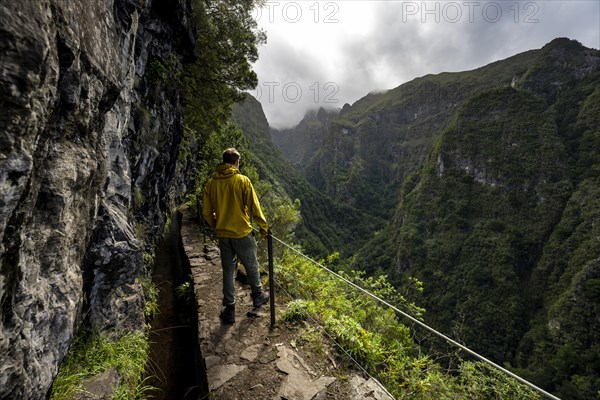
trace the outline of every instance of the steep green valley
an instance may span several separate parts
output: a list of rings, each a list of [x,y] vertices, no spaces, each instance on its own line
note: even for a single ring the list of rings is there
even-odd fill
[[[306,165],[301,163],[307,179],[316,187],[341,202],[350,204],[371,214],[386,218],[392,216],[401,184],[407,176],[419,170],[426,160],[434,141],[461,105],[479,91],[495,87],[510,85],[512,81],[525,74],[529,65],[533,62],[536,52],[530,51],[470,72],[427,75],[385,92],[369,94],[352,105],[345,105],[340,112],[340,116],[331,122],[316,153],[302,157],[309,160]],[[309,121],[305,120],[296,128],[283,132],[273,132],[274,142],[282,146],[283,154],[312,150],[315,136],[314,130],[305,129],[307,125],[320,125],[318,114]],[[284,139],[296,136],[294,141]]]
[[[424,283],[422,298],[413,298],[427,309],[425,320],[481,353],[516,370],[520,374],[565,399],[595,399],[600,389],[600,290],[600,238],[598,220],[600,213],[600,52],[568,39],[557,39],[542,47],[472,71],[425,76],[383,93],[373,93],[342,109],[336,119],[327,120],[334,112],[309,113],[297,128],[272,132],[274,139],[311,185],[340,205],[362,211],[365,217],[347,222],[353,229],[335,230],[336,239],[323,244],[330,252],[338,249],[331,243],[352,243],[344,249],[351,268],[375,275],[387,274],[398,289],[416,277]],[[304,203],[303,195],[308,187],[296,171],[287,175],[287,192]],[[366,229],[364,221],[387,219],[385,227],[371,231],[367,242],[355,241],[357,228]],[[302,210],[303,220],[319,222],[328,217],[322,205],[314,215],[309,207]],[[275,150],[259,158],[278,159]],[[308,232],[321,225],[306,225]]]
[[[398,400],[540,400],[540,392],[422,329],[421,320],[564,400],[600,399],[600,51],[566,38],[466,72],[428,74],[386,91],[376,91],[340,108],[310,110],[295,128],[271,129],[260,102],[246,93],[262,83],[270,89],[300,88],[269,81],[280,67],[287,79],[311,75],[307,92],[316,104],[327,73],[356,86],[353,94],[412,57],[414,67],[438,58],[468,54],[468,62],[483,56],[457,29],[452,46],[430,48],[426,33],[459,25],[399,23],[388,2],[288,2],[276,11],[305,7],[310,33],[279,12],[288,25],[258,60],[269,34],[283,25],[267,14],[281,4],[253,0],[4,1],[0,8],[0,399],[145,398],[164,391],[164,398],[215,397],[213,381],[222,379],[234,366],[245,387],[233,387],[227,398],[295,397],[277,389],[291,376],[279,367],[281,342],[289,343],[306,372],[306,383],[317,376],[299,358],[319,364],[338,400],[360,384],[353,382],[355,368],[368,372]],[[214,238],[201,217],[204,186],[228,146],[241,151],[240,169],[252,182],[277,243],[270,289],[277,295],[277,328],[267,332],[266,313],[250,313],[226,328],[218,317],[221,282],[190,274],[199,259],[220,280],[217,251],[205,241]],[[506,23],[469,24],[470,36],[483,29],[512,46],[515,35],[527,32],[505,17]],[[184,245],[181,230],[183,205],[195,246]],[[522,13],[535,4],[518,2],[498,8]],[[214,309],[192,300],[198,294],[214,297]],[[374,31],[364,37],[357,28],[371,17]],[[226,335],[240,352],[220,353]],[[328,68],[326,58],[344,60],[344,68]],[[201,355],[201,345],[209,343],[219,355]],[[264,381],[254,382],[256,365],[262,364]],[[262,263],[268,247],[260,240],[258,255]],[[237,336],[248,334],[259,341],[256,347]],[[318,63],[306,51],[325,50]],[[279,122],[296,113],[279,108]],[[354,11],[361,23],[343,25]]]

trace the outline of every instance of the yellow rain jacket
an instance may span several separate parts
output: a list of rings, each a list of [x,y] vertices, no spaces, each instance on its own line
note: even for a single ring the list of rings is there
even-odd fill
[[[217,237],[240,238],[247,236],[252,230],[251,217],[255,219],[259,226],[261,235],[265,236],[268,231],[268,226],[252,184],[248,177],[241,174],[235,167],[227,163],[218,164],[212,177],[207,183],[204,190],[202,216],[215,231]]]

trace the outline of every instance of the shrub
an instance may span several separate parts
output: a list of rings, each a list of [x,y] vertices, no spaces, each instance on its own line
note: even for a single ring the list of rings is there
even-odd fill
[[[277,260],[275,276],[285,291],[294,297],[283,314],[284,320],[305,320],[309,314],[319,322],[344,350],[372,375],[376,377],[396,398],[425,399],[496,399],[500,400],[519,399],[540,399],[537,393],[501,372],[483,363],[475,362],[462,362],[459,371],[446,370],[422,352],[413,340],[413,334],[409,328],[401,323],[393,309],[385,307],[370,296],[349,285],[296,253],[288,250]],[[421,320],[425,310],[408,301],[394,289],[385,276],[366,278],[364,273],[354,271],[349,273],[339,273],[344,277],[399,308],[403,308]],[[321,263],[337,264],[338,258],[334,255]],[[422,291],[422,284],[415,280],[415,290]]]

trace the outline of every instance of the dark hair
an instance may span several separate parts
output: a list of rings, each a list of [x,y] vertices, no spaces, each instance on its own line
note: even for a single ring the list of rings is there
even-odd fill
[[[223,153],[223,163],[235,164],[240,158],[240,154],[235,148],[231,147],[232,148],[227,148]]]

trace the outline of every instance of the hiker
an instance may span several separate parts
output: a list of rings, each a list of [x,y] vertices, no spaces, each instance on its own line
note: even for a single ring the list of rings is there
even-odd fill
[[[260,234],[266,238],[268,231],[268,226],[251,181],[239,172],[240,154],[235,148],[228,148],[223,153],[223,162],[218,164],[212,177],[207,183],[204,190],[202,215],[207,222],[213,229],[218,239],[221,256],[223,275],[223,309],[220,316],[224,323],[230,324],[235,322],[234,273],[238,257],[244,266],[252,291],[253,306],[258,307],[266,303],[269,299],[269,294],[263,290],[258,269],[257,252],[257,246],[253,233],[251,222],[252,217],[256,220],[260,228]]]

